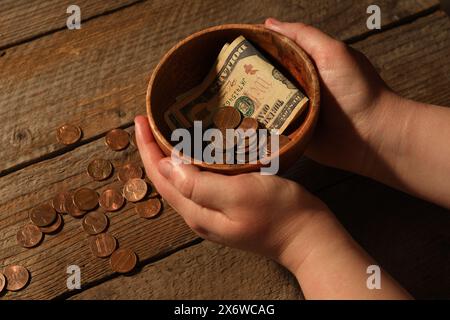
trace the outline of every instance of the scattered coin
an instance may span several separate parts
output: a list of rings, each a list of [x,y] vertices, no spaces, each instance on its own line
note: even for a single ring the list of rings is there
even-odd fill
[[[129,134],[125,131],[122,129],[113,129],[106,135],[105,140],[106,144],[113,150],[115,151],[119,151],[124,149],[128,146],[129,142]]]
[[[135,178],[142,178],[143,171],[141,167],[137,164],[133,163],[126,163],[126,164],[119,168],[117,174],[118,180],[124,183],[125,183],[129,180]]]
[[[82,210],[81,210],[75,205],[74,200],[73,193],[70,193],[70,196],[66,198],[65,205],[65,207],[67,211],[71,216],[75,218],[79,218],[83,216],[87,212]]]
[[[140,217],[148,219],[157,216],[160,211],[162,206],[161,201],[157,198],[152,198],[144,202],[138,203],[136,205],[135,210]]]
[[[84,211],[88,211],[92,210],[96,208],[98,204],[98,199],[99,197],[97,192],[91,189],[87,188],[80,188],[74,192],[73,199],[75,206],[79,209]]]
[[[85,232],[91,235],[96,235],[105,231],[108,226],[109,221],[106,215],[100,212],[96,211],[88,213],[85,217],[84,217],[82,222],[82,226]]]
[[[103,258],[110,256],[115,250],[117,246],[117,239],[108,233],[101,233],[90,238],[90,247],[93,254],[98,257]]]
[[[148,187],[145,181],[141,179],[137,178],[133,179],[131,179],[126,182],[123,189],[123,194],[125,198],[129,201],[133,202],[137,202],[143,199],[147,193],[148,189]]]
[[[57,214],[57,218],[55,222],[49,226],[45,227],[41,227],[39,228],[41,232],[47,234],[51,234],[55,233],[60,230],[62,226],[64,221],[61,214]]]
[[[6,286],[6,278],[3,274],[3,273],[0,272],[0,295],[5,288]]]
[[[32,224],[28,224],[23,227],[17,232],[16,237],[18,244],[25,248],[30,248],[34,247],[40,243],[43,237],[43,235],[38,226]]]
[[[247,117],[245,117],[240,124],[237,129],[240,129],[244,131],[249,130],[257,130],[259,125],[257,120],[253,118]]]
[[[59,142],[65,145],[70,145],[75,143],[78,142],[81,137],[82,133],[80,127],[73,125],[69,124],[65,124],[63,125],[57,129],[57,138]]]
[[[135,267],[137,263],[137,255],[132,250],[124,248],[122,248],[117,250],[111,255],[110,262],[111,267],[114,272],[123,273],[128,273],[132,271]]]
[[[228,129],[235,129],[239,124],[241,120],[241,115],[239,111],[235,108],[233,107],[220,107],[216,112],[213,117],[213,122],[215,126],[219,129],[223,130]]]
[[[68,192],[61,192],[56,195],[53,198],[51,202],[52,206],[55,210],[55,211],[59,213],[64,214],[68,213],[66,207],[65,208],[66,199],[70,197],[70,193]]]
[[[113,189],[106,189],[101,195],[99,199],[99,203],[101,207],[107,211],[116,211],[120,209],[123,205],[124,203],[124,199],[123,195],[118,192],[117,190]]]
[[[10,265],[5,268],[3,273],[6,278],[6,286],[7,290],[12,291],[18,291],[24,288],[27,284],[29,280],[30,276],[29,272],[25,267],[18,265]]]
[[[111,175],[113,168],[111,162],[107,160],[103,159],[93,159],[88,165],[87,171],[89,176],[94,180],[97,181],[101,181],[107,179]]]
[[[43,204],[33,208],[30,212],[29,217],[32,223],[39,227],[42,227],[47,226],[53,223],[56,219],[56,212],[52,207],[51,205],[47,204]]]

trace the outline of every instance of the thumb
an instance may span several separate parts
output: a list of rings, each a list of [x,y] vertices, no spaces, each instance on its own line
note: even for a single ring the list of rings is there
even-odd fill
[[[175,187],[183,197],[187,198],[201,206],[221,211],[233,200],[230,196],[233,192],[230,188],[229,177],[218,174],[202,171],[193,165],[181,163],[173,161],[169,158],[164,158],[158,163],[158,172],[167,179],[167,181]]]
[[[320,30],[304,23],[295,23],[281,22],[273,18],[270,18],[265,21],[265,27],[271,30],[279,33],[293,40],[311,56],[315,61],[319,57],[321,52],[331,50],[336,44],[342,44],[340,41],[336,40]]]

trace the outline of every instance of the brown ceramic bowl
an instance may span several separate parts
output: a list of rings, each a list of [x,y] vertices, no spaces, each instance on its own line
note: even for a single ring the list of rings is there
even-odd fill
[[[164,112],[175,102],[175,98],[200,83],[204,79],[214,62],[222,46],[227,42],[231,43],[237,36],[242,35],[260,50],[266,57],[298,86],[309,97],[309,106],[302,116],[291,124],[285,132],[291,139],[290,143],[283,147],[279,152],[280,168],[286,168],[294,162],[299,159],[312,135],[318,117],[320,101],[320,92],[318,76],[314,65],[306,53],[291,40],[284,36],[266,29],[261,25],[232,24],[213,27],[196,33],[181,41],[165,54],[153,72],[148,87],[146,101],[147,111],[151,129],[158,144],[166,155],[170,157],[173,147],[170,141],[171,131],[164,120]],[[197,165],[203,169],[226,174],[236,174],[246,172],[256,171],[262,166],[259,162],[255,164],[210,164],[203,162]]]

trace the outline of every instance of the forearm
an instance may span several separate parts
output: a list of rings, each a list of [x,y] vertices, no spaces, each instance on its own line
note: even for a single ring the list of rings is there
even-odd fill
[[[450,109],[448,108],[425,104],[402,98],[389,92],[383,99],[375,126],[370,138],[367,164],[363,167],[364,171],[360,173],[407,192],[448,208],[450,208]]]
[[[331,212],[321,212],[302,230],[291,244],[287,247],[280,260],[297,278],[304,294],[307,299],[408,299],[412,297],[385,272],[381,268],[381,289],[369,289],[366,282],[371,275],[367,273],[367,268],[371,265],[376,265],[372,258],[365,253],[338,222]]]

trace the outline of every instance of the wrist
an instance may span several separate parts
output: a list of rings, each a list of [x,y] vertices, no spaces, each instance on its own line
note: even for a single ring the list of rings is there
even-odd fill
[[[408,104],[408,100],[398,95],[391,91],[387,90],[381,94],[376,106],[373,111],[370,121],[371,122],[364,152],[364,160],[356,173],[379,180],[379,177],[386,174],[386,168],[396,169],[401,163],[401,159],[406,157],[408,147],[407,146],[408,137],[412,129],[412,125],[415,115],[415,109]]]
[[[339,238],[346,234],[345,230],[342,228],[332,212],[325,206],[313,212],[310,212],[308,218],[304,218],[305,212],[299,213],[298,216],[303,216],[303,221],[296,226],[292,233],[294,234],[285,245],[280,252],[276,260],[296,276],[304,263],[306,263],[311,253],[321,248],[330,244],[330,242],[335,243],[340,242]]]

